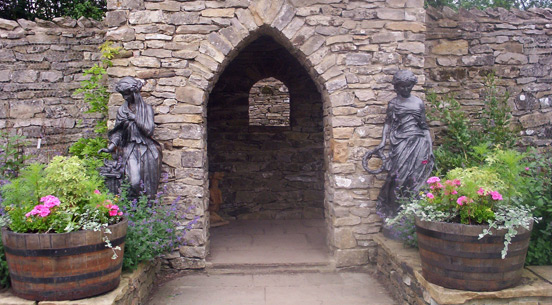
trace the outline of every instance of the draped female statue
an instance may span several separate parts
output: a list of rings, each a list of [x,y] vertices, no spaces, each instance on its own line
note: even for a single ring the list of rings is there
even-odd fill
[[[392,81],[397,96],[390,101],[386,113],[386,117],[382,135],[382,140],[375,150],[381,152],[389,139],[389,154],[384,161],[384,168],[389,172],[378,197],[377,206],[378,213],[384,217],[391,217],[396,215],[400,206],[397,198],[418,192],[431,173],[434,162],[432,150],[432,142],[428,125],[426,121],[425,108],[423,101],[419,98],[411,95],[411,90],[417,82],[417,78],[410,70],[399,70],[394,76]]]
[[[156,195],[160,179],[162,152],[160,144],[152,138],[154,127],[154,113],[151,105],[146,104],[140,95],[141,81],[131,77],[125,77],[117,83],[115,90],[123,95],[125,102],[118,110],[114,128],[108,132],[109,146],[99,151],[111,153],[115,152],[116,167],[123,172],[130,185],[129,198],[137,198],[141,191],[151,198]]]

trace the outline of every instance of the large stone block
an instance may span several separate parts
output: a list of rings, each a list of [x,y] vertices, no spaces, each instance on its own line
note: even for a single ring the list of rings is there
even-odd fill
[[[0,18],[0,29],[2,29],[10,31],[14,29],[20,25],[15,21]]]
[[[340,249],[349,249],[353,248],[357,246],[357,242],[351,229],[352,228],[345,227],[343,228],[338,228],[334,229],[331,244],[337,248]]]
[[[35,115],[44,111],[44,104],[43,100],[34,100],[32,101],[14,101],[10,102],[10,117],[16,119],[28,119],[34,117]]]
[[[136,36],[135,34],[135,30],[131,28],[125,27],[120,27],[113,30],[108,31],[106,35],[106,40],[117,41],[121,41],[125,42],[134,40]]]
[[[186,86],[184,87],[180,87],[176,89],[176,98],[177,100],[188,104],[195,105],[202,105],[205,94],[204,90],[201,89],[196,87],[190,86]]]
[[[181,257],[183,258],[178,258],[169,260],[169,263],[171,267],[178,270],[193,269],[203,269],[206,267],[206,263],[204,259],[192,258],[187,258]]]
[[[450,41],[446,40],[442,40],[431,49],[432,53],[439,55],[464,55],[468,54],[468,40],[456,40]]]
[[[335,252],[335,257],[336,267],[348,267],[364,265],[369,263],[369,249],[337,249]]]

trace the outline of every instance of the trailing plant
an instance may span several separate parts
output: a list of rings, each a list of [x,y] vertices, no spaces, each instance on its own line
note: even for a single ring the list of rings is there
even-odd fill
[[[450,95],[439,96],[433,92],[426,94],[429,106],[428,113],[428,119],[435,121],[440,121],[445,128],[440,135],[440,145],[434,150],[436,175],[444,175],[450,170],[457,167],[471,167],[484,163],[484,154],[494,147],[513,148],[518,138],[517,132],[511,127],[511,110],[507,103],[508,93],[501,94],[496,84],[498,79],[491,73],[486,76],[484,81],[485,87],[484,91],[483,110],[475,117],[470,117],[463,111],[459,102]]]
[[[83,75],[89,78],[81,82],[81,88],[77,89],[75,93],[83,93],[85,102],[89,103],[89,109],[85,112],[90,113],[97,113],[101,115],[101,119],[96,124],[94,131],[97,134],[93,137],[81,138],[69,148],[69,153],[86,161],[86,167],[93,171],[103,164],[103,159],[111,159],[111,155],[107,153],[98,153],[99,150],[106,147],[108,143],[106,135],[107,133],[107,125],[109,94],[108,89],[105,83],[106,69],[112,65],[112,60],[120,51],[121,47],[113,47],[111,41],[107,41],[100,46],[100,50],[102,54],[100,64],[96,64],[87,70],[85,70]]]
[[[187,230],[191,229],[193,225],[198,221],[199,215],[189,221],[180,231],[181,221],[186,221],[180,217],[178,206],[179,197],[169,204],[164,203],[163,192],[159,192],[154,200],[150,200],[144,193],[137,199],[131,200],[126,199],[126,191],[123,191],[121,203],[121,208],[128,220],[128,224],[127,235],[125,245],[125,253],[123,259],[123,269],[128,270],[133,270],[142,262],[151,260],[175,249],[184,244],[184,237]],[[185,214],[189,212],[194,207],[192,206]],[[129,189],[127,184],[123,189]]]
[[[1,179],[18,177],[17,176],[20,170],[24,166],[24,162],[30,158],[30,156],[26,155],[23,150],[28,143],[25,136],[11,135],[4,131],[0,131],[0,177]]]
[[[92,67],[84,71],[83,76],[87,77],[87,79],[81,82],[81,88],[76,90],[76,94],[83,93],[84,95],[84,101],[89,104],[90,108],[85,113],[99,113],[102,117],[96,124],[94,131],[99,134],[105,134],[107,131],[107,119],[108,109],[109,93],[105,81],[106,69],[112,66],[112,60],[120,51],[121,47],[113,47],[111,41],[105,41],[99,48],[101,52],[101,63],[94,64]]]

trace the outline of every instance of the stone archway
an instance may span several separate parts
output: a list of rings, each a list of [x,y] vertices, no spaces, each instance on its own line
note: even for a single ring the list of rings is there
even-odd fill
[[[261,31],[252,42],[242,48],[221,74],[209,97],[207,107],[208,155],[210,176],[215,175],[224,177],[219,185],[223,201],[220,212],[228,217],[239,219],[324,219],[325,212],[324,205],[324,170],[328,167],[324,163],[325,158],[323,100],[315,84],[306,70],[293,55],[270,35],[270,31]],[[289,126],[256,126],[250,123],[249,114],[249,94],[252,86],[259,81],[271,77],[284,83],[289,91]]]

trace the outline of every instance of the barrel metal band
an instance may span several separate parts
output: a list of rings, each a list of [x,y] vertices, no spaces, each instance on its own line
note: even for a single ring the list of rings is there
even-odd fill
[[[42,277],[33,277],[21,276],[10,272],[10,277],[14,280],[24,283],[45,284],[56,284],[74,282],[79,281],[83,281],[92,278],[98,278],[105,275],[119,271],[122,266],[122,259],[119,264],[115,265],[103,270],[78,275],[68,276]]]
[[[100,243],[92,245],[81,246],[69,248],[45,249],[15,249],[4,245],[6,253],[16,256],[29,257],[60,257],[65,256],[76,255],[104,250],[104,249],[108,248],[105,242]],[[126,235],[116,239],[110,241],[113,248],[120,245],[125,242]]]
[[[487,235],[481,239],[477,236],[470,236],[454,234],[437,231],[432,230],[417,226],[416,229],[420,234],[435,238],[441,239],[449,241],[472,242],[494,243],[497,242],[501,243],[505,240],[503,236],[499,236]],[[512,242],[523,240],[529,238],[532,232],[525,232],[527,233],[519,234],[512,238]]]

